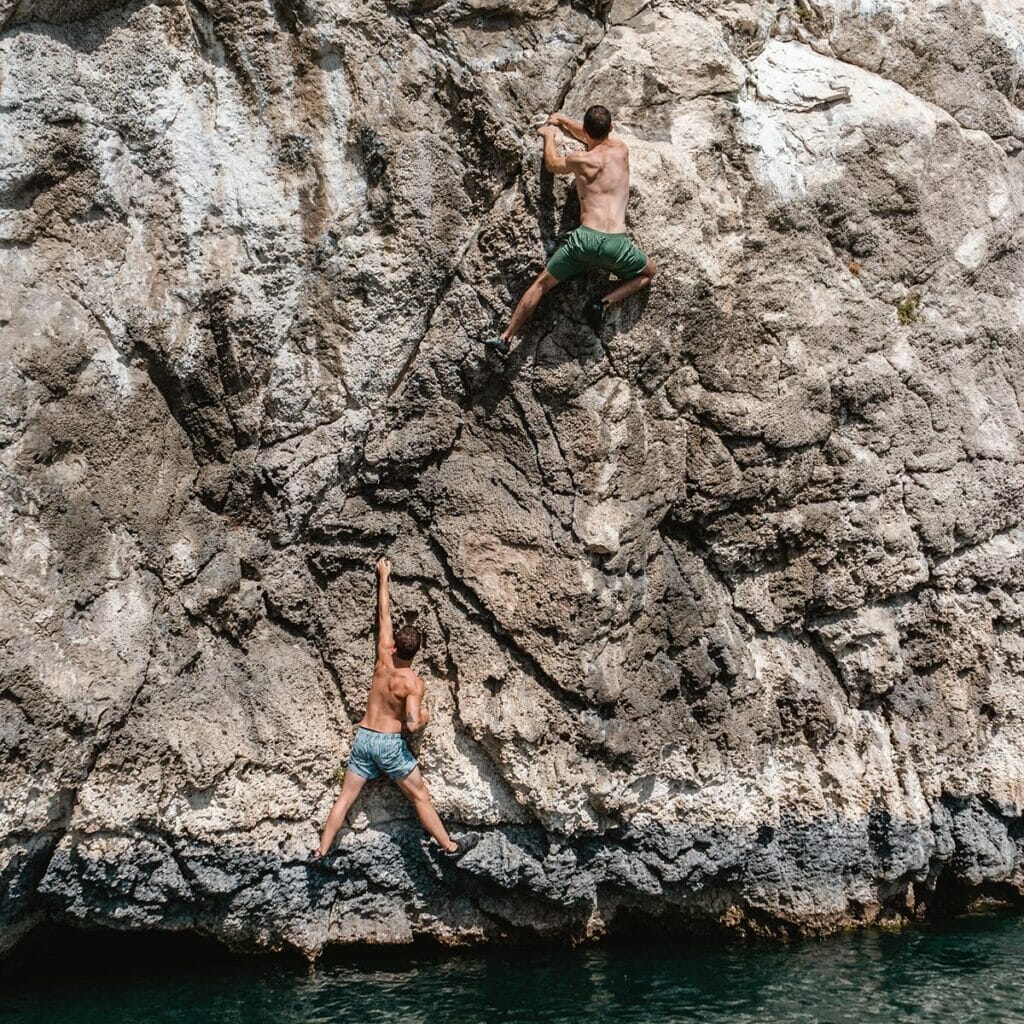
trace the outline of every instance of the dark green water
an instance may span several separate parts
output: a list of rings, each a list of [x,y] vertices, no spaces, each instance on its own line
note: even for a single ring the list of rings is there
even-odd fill
[[[173,963],[158,952],[122,969],[92,951],[61,949],[48,964],[45,947],[37,945],[16,971],[6,970],[0,988],[0,1019],[6,1024],[109,1024],[179,1022],[194,1024],[293,1024],[454,1021],[543,1023],[580,1021],[655,1024],[677,1021],[740,1024],[941,1022],[945,1024],[1024,1022],[1024,918],[995,915],[965,918],[948,925],[893,934],[862,933],[824,942],[805,942],[783,947],[661,946],[648,944],[569,951],[544,949],[446,957],[403,950],[324,965],[314,972],[280,961],[245,963],[221,960],[190,965],[177,955]]]

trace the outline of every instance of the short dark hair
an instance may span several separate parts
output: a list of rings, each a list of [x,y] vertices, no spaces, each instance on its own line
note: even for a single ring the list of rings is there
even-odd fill
[[[403,626],[394,635],[397,655],[404,660],[411,660],[419,649],[421,641],[419,633],[413,626]]]
[[[611,116],[609,111],[604,105],[592,105],[587,110],[584,116],[583,124],[585,130],[590,137],[596,139],[605,139],[611,130]]]

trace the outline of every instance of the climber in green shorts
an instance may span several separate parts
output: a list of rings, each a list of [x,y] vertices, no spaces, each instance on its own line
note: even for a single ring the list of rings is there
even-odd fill
[[[626,232],[625,215],[629,192],[629,151],[625,143],[611,137],[611,117],[607,108],[596,104],[588,109],[581,123],[553,113],[539,132],[544,138],[544,159],[546,168],[553,173],[574,174],[581,207],[581,226],[569,233],[518,303],[508,326],[500,335],[485,339],[483,343],[504,354],[508,352],[511,340],[534,313],[543,296],[558,284],[572,279],[591,269],[605,270],[617,275],[621,283],[588,309],[586,318],[595,331],[600,329],[608,308],[648,286],[656,271],[655,264],[630,239]],[[559,128],[582,143],[587,149],[559,156],[554,141]]]

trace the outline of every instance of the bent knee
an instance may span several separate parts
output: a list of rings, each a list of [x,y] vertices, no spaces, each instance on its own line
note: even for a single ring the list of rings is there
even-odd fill
[[[654,277],[657,272],[657,266],[653,260],[648,260],[647,264],[641,273],[644,277],[648,279],[648,282]]]
[[[558,279],[551,274],[546,268],[538,276],[533,283],[533,287],[538,288],[543,295],[552,289],[560,283]]]
[[[411,801],[415,802],[430,802],[430,794],[425,784],[421,784],[415,787],[410,787],[406,789],[406,794]]]

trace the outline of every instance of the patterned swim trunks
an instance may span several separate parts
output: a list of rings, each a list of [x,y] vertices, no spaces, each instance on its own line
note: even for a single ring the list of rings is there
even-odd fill
[[[409,775],[419,764],[400,733],[382,733],[360,726],[356,734],[346,769],[367,780],[378,779],[382,773],[397,782]]]

